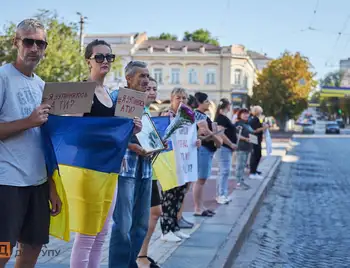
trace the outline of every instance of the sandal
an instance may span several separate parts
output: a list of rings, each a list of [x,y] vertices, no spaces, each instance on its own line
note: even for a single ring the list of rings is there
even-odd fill
[[[217,213],[211,210],[207,209],[206,211],[211,214],[214,215]]]
[[[146,259],[150,262],[150,266],[148,267],[153,268],[161,268],[153,259],[147,256],[140,256],[136,257],[141,259],[148,258]]]
[[[206,210],[204,211],[200,214],[194,213],[193,215],[197,217],[211,217],[214,215],[212,214]]]

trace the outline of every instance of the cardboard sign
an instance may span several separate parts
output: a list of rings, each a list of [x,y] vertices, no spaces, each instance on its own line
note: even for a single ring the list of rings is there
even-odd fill
[[[146,93],[137,91],[132,89],[120,88],[118,93],[118,97],[116,106],[115,111],[115,116],[124,117],[133,119],[133,118],[137,117],[141,118],[143,114],[144,110],[144,107],[146,99],[147,98]]]
[[[58,115],[86,113],[90,112],[93,100],[96,84],[95,82],[64,82],[60,83],[52,82],[47,82],[45,86],[43,94],[43,103],[47,103],[51,105],[50,114]]]

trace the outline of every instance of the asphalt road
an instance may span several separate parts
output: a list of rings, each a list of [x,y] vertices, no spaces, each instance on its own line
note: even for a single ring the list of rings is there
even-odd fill
[[[349,230],[350,220],[350,138],[340,137],[323,138],[301,138],[296,140],[299,144],[292,150],[281,165],[275,182],[257,216],[250,233],[241,250],[234,264],[235,268],[265,267],[272,268],[335,268],[350,267],[350,234]]]

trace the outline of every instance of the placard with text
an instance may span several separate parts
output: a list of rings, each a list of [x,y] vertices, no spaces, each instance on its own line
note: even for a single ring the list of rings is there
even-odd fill
[[[58,115],[71,114],[89,113],[91,110],[96,84],[95,82],[47,82],[44,89],[42,102],[46,103],[51,105],[50,114]]]
[[[142,92],[131,89],[124,88],[120,88],[118,93],[118,97],[115,110],[115,116],[130,118],[134,118],[137,117],[141,118],[143,114],[144,111],[144,107],[147,96],[145,92]]]

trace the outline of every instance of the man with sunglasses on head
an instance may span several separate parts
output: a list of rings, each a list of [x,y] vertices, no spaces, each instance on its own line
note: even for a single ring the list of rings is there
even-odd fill
[[[151,202],[152,176],[152,169],[151,158],[139,144],[135,136],[133,136],[130,141],[124,159],[124,164],[119,174],[116,204],[113,215],[113,224],[111,234],[109,250],[109,268],[138,268],[136,260],[139,253],[148,230],[148,226]],[[127,82],[127,88],[142,92],[146,92],[149,82],[149,72],[146,63],[138,61],[130,61],[125,68],[125,74]],[[115,102],[118,97],[118,89],[111,94]]]
[[[47,45],[45,28],[39,21],[32,19],[27,19],[18,24],[14,41],[14,45],[17,50],[17,57],[15,63],[6,64],[0,68],[0,204],[2,204],[0,211],[1,226],[0,231],[0,241],[7,244],[12,251],[14,246],[19,242],[17,250],[16,267],[34,267],[43,245],[49,243],[49,235],[50,215],[59,215],[61,208],[61,202],[58,196],[55,185],[52,179],[48,178],[44,154],[42,149],[40,128],[48,119],[49,105],[42,104],[42,95],[44,88],[44,81],[34,74],[34,70],[43,56]],[[5,257],[3,253],[0,259],[0,267],[4,267],[11,256]],[[50,211],[49,200],[52,206]]]

